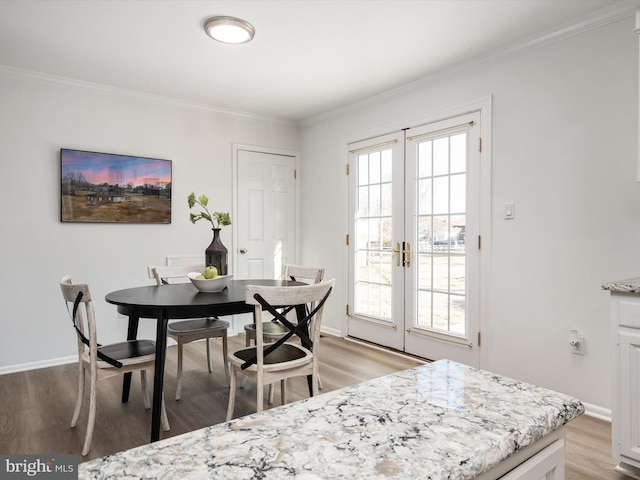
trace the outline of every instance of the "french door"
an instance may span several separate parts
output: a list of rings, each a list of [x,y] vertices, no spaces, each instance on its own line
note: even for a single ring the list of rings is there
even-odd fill
[[[479,113],[473,113],[350,144],[349,205],[352,221],[349,234],[349,335],[433,360],[447,358],[475,366],[479,365],[479,328],[480,324],[479,291],[480,265],[479,259],[481,163]]]

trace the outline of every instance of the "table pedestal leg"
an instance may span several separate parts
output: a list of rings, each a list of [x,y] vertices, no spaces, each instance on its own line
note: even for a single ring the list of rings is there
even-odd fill
[[[166,351],[167,335],[167,327],[168,321],[165,310],[163,310],[157,321],[156,344],[156,351],[154,375],[154,385],[152,411],[151,442],[158,441],[160,436],[161,414],[162,408],[164,371]]]

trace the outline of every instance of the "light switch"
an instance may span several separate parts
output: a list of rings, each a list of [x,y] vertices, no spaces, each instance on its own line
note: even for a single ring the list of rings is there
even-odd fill
[[[506,203],[505,204],[505,219],[514,219],[515,217],[515,204],[512,202],[508,202]]]

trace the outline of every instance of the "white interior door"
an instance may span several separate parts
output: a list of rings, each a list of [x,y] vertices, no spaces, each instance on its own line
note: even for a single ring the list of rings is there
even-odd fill
[[[291,155],[277,154],[237,148],[236,153],[237,182],[235,215],[236,235],[234,277],[241,279],[279,278],[282,263],[295,263],[297,256],[297,204],[296,156]]]
[[[259,151],[250,147],[235,146],[234,149],[236,194],[234,200],[234,236],[237,240],[234,246],[233,274],[236,279],[248,279],[279,278],[282,263],[297,263],[298,253],[298,213],[299,198],[296,175],[297,157],[289,154]],[[234,315],[232,321],[233,331],[242,333],[244,325],[253,322],[252,314]]]

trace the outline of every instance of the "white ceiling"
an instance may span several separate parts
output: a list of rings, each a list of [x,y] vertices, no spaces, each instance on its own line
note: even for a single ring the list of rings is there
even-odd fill
[[[227,109],[286,119],[302,119],[374,95],[532,39],[615,12],[632,12],[637,0],[333,0],[292,0],[286,1],[252,0],[215,1],[199,0],[0,0],[0,65],[19,68]],[[224,45],[207,38],[202,27],[204,20],[213,15],[238,16],[252,23],[257,30],[253,42],[242,45]]]

